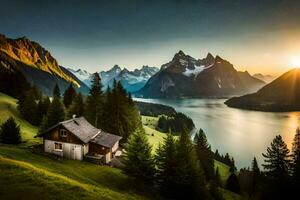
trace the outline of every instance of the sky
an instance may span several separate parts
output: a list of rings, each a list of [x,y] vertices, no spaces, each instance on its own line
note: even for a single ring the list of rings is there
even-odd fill
[[[13,38],[24,36],[41,44],[57,59],[60,65],[73,68],[82,68],[91,72],[110,69],[114,64],[131,69],[145,65],[159,67],[172,59],[173,55],[180,50],[196,58],[204,58],[209,51],[214,55],[219,55],[230,62],[239,70],[247,70],[251,73],[260,73],[277,75],[295,67],[300,67],[300,1],[294,0],[289,1],[285,0],[246,0],[242,1],[234,0],[219,1],[209,0],[175,0],[171,1],[165,0],[158,1],[118,0],[74,0],[70,1],[54,0],[0,0],[0,32],[8,37]]]

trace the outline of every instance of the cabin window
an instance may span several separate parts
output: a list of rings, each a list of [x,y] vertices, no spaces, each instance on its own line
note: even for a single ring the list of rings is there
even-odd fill
[[[60,136],[63,137],[67,137],[67,131],[64,129],[60,129]]]
[[[53,149],[58,150],[62,150],[62,143],[59,143],[55,142],[55,148]]]

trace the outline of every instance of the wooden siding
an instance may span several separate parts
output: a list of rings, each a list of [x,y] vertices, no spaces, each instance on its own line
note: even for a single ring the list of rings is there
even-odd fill
[[[44,151],[50,153],[60,156],[70,159],[77,160],[82,160],[83,158],[83,145],[78,144],[66,143],[49,140],[44,140]],[[59,150],[55,149],[55,143],[59,143],[62,144],[62,150]]]
[[[69,143],[77,144],[81,144],[84,143],[70,132],[65,129],[61,126],[59,126],[51,131],[45,135],[44,139],[46,139],[54,141]],[[60,132],[61,129],[63,129],[67,131],[66,137],[61,137]]]
[[[89,145],[89,153],[96,153],[102,155],[104,155],[110,152],[110,149],[106,147],[104,147],[100,145],[96,144],[92,142],[90,142]]]

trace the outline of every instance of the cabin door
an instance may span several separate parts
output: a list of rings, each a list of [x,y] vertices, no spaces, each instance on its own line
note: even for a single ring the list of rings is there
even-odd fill
[[[81,156],[82,150],[81,145],[74,145],[72,149],[72,153],[71,154],[73,159],[78,160],[82,160],[82,154]]]

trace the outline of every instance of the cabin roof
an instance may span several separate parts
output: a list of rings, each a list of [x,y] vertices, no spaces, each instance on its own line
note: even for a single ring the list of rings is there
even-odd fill
[[[90,141],[91,142],[98,144],[102,146],[108,147],[109,148],[113,147],[114,144],[120,140],[121,140],[122,137],[112,134],[104,132],[105,131],[101,131],[101,133],[99,134]]]
[[[115,143],[121,139],[121,137],[113,134],[107,133],[98,129],[93,126],[83,117],[78,117],[80,118],[75,118],[61,122],[60,122],[53,126],[48,129],[42,133],[37,136],[40,137],[52,130],[61,125],[62,126],[73,134],[81,140],[82,142],[87,143],[91,141],[91,140],[95,143],[102,145],[106,147],[112,147]]]
[[[89,123],[84,117],[78,117],[80,118],[76,118],[62,122],[61,122],[62,124],[61,125],[76,136],[85,143],[89,142],[92,137],[101,132],[101,130],[96,128]]]

